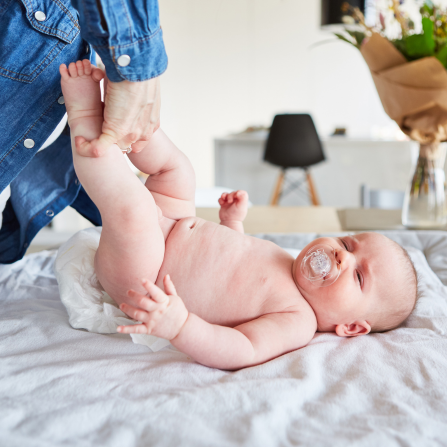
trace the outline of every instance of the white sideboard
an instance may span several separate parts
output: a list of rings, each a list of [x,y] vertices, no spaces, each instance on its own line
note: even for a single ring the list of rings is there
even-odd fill
[[[311,168],[321,205],[342,208],[360,207],[360,187],[363,183],[374,189],[391,189],[404,191],[409,181],[413,164],[417,156],[418,144],[411,141],[360,139],[345,137],[332,137],[322,140],[326,160]],[[243,189],[248,191],[252,203],[256,205],[268,205],[279,170],[279,168],[262,161],[267,132],[256,132],[249,134],[232,135],[215,139],[215,184],[233,189]],[[281,205],[288,206],[310,204],[304,194],[298,195],[292,192],[281,200]],[[302,176],[301,170],[291,169],[288,175],[296,179]]]

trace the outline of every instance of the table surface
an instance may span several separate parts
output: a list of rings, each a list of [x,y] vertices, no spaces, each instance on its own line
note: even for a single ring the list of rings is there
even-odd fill
[[[333,207],[288,207],[254,206],[249,209],[247,217],[244,222],[245,233],[288,233],[303,232],[315,233],[350,231],[387,230],[406,230],[401,221],[401,210],[369,209],[356,208],[348,209],[337,209]],[[197,208],[197,216],[212,221],[219,223],[218,208]]]

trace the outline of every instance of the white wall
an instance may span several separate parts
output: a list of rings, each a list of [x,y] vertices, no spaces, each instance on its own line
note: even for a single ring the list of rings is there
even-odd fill
[[[258,124],[270,125],[274,114],[285,112],[311,112],[321,135],[327,135],[336,127],[347,127],[351,136],[369,136],[373,129],[387,127],[394,130],[394,124],[384,113],[366,65],[356,49],[342,42],[336,42],[311,48],[313,44],[332,37],[331,33],[320,31],[320,0],[159,0],[161,21],[169,60],[168,71],[162,76],[162,127],[179,147],[189,156],[196,170],[198,186],[210,186],[214,184],[213,161],[213,137],[240,131],[249,125]]]

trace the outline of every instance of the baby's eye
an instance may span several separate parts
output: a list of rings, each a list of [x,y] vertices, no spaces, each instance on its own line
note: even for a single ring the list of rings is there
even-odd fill
[[[347,251],[349,251],[348,247],[344,240],[342,239],[340,239],[341,242]]]
[[[357,277],[360,287],[362,284],[362,278],[359,272],[357,270],[356,273]]]

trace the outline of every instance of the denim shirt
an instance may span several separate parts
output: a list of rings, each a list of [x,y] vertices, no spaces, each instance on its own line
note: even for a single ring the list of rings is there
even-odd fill
[[[0,192],[11,184],[11,197],[6,206],[0,231],[0,263],[11,263],[23,257],[29,244],[40,229],[48,224],[55,215],[70,205],[96,225],[101,225],[100,214],[79,183],[74,171],[68,129],[52,145],[37,154],[37,152],[66,113],[60,85],[59,65],[86,58],[94,60],[93,47],[100,55],[106,67],[108,77],[116,83],[122,80],[139,81],[160,75],[166,69],[167,60],[159,24],[157,0],[101,0],[102,14],[98,11],[97,0],[2,0],[0,4]],[[127,65],[121,67],[119,57],[126,56]]]

